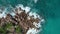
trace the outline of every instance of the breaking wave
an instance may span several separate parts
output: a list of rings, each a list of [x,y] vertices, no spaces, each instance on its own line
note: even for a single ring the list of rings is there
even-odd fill
[[[6,15],[7,13],[8,15],[8,13],[12,15],[13,17],[15,15],[14,10],[15,12],[15,8],[17,8],[22,7],[20,8],[26,11],[26,13],[30,11],[30,14],[29,12],[29,16],[35,15],[34,16],[34,18],[38,18],[37,17],[42,20],[39,21],[39,23],[35,23],[34,21],[33,25],[36,25],[34,26],[40,29],[30,28],[29,29],[26,34],[37,34],[42,30],[41,27],[42,27],[41,22],[44,22],[44,18],[43,20],[40,15],[39,15],[35,12],[33,12],[29,10],[32,9],[28,6],[25,6],[25,7],[21,4],[19,4],[14,8],[11,6],[5,8],[4,10],[0,9],[0,18],[4,17],[5,19]],[[35,2],[36,2],[36,1],[35,0]]]

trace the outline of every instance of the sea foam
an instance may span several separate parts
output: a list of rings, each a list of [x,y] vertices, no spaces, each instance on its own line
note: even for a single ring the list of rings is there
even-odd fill
[[[6,15],[5,12],[6,14],[6,9],[5,9],[2,11],[1,9],[2,13],[0,13],[0,18],[4,17],[5,19]]]

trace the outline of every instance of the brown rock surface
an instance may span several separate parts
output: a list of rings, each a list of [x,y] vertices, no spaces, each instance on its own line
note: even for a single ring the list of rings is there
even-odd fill
[[[19,12],[17,8],[15,13],[17,14],[13,17],[9,14],[7,14],[6,18],[0,18],[0,26],[4,26],[2,25],[9,22],[16,24],[14,25],[19,25],[21,28],[23,33],[26,34],[27,30],[30,28],[36,27],[33,25],[33,22],[37,22],[38,24],[39,20],[38,18],[36,19],[32,18],[32,17],[27,14],[26,14],[24,10],[22,10],[22,11],[19,15],[18,12]],[[15,29],[11,28],[10,31],[11,29],[11,31]],[[29,16],[30,18],[31,19],[26,18]],[[13,33],[8,33],[11,34]],[[15,31],[14,30],[14,32],[15,32]]]

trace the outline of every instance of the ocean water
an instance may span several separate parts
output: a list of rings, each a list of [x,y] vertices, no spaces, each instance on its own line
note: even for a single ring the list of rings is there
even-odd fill
[[[43,24],[42,25],[42,32],[41,30],[40,34],[60,34],[60,0],[0,0],[0,7],[9,7],[10,6],[14,7],[19,4],[24,4],[22,5],[31,7],[31,11],[36,12],[40,15],[43,16],[41,17],[45,19],[45,23]]]

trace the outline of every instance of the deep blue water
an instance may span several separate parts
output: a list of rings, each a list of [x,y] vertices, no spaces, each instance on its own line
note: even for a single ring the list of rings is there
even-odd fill
[[[10,5],[14,7],[18,4],[24,4],[22,5],[31,7],[31,11],[37,12],[39,14],[45,19],[45,23],[43,25],[43,32],[42,30],[41,34],[60,34],[60,0],[38,0],[37,3],[33,3],[35,2],[32,0],[0,0],[0,6],[6,6],[6,7]]]

